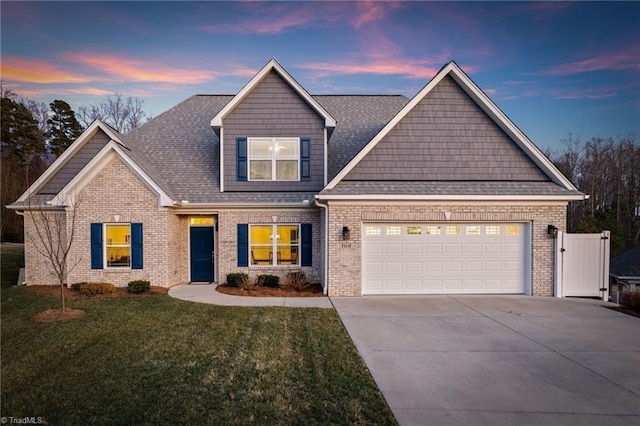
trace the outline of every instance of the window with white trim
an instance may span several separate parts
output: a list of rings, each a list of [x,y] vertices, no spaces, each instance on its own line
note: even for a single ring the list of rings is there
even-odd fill
[[[251,265],[256,266],[300,265],[300,225],[296,224],[281,224],[279,225],[250,225],[249,234],[250,257]]]
[[[119,223],[117,224],[105,224],[104,228],[105,236],[104,240],[105,244],[106,268],[131,268],[131,225],[127,223]]]
[[[488,225],[485,227],[485,231],[486,235],[500,235],[501,233],[501,226],[499,225]]]
[[[300,159],[299,156],[300,138],[248,138],[248,157],[249,181],[295,181],[299,180]]]
[[[428,235],[440,235],[441,233],[441,228],[440,226],[436,226],[430,225],[425,227],[425,234]]]

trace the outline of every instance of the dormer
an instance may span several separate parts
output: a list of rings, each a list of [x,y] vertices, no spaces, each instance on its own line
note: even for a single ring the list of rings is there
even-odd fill
[[[220,185],[222,191],[260,191],[265,192],[288,191],[320,191],[327,182],[326,158],[327,141],[336,124],[335,119],[273,58],[242,89],[211,121],[211,126],[220,138]]]

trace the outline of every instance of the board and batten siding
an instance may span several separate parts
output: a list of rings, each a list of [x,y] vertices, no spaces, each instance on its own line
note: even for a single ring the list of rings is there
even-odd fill
[[[272,71],[223,119],[224,153],[224,191],[320,191],[324,185],[324,119],[299,96],[276,71]],[[286,137],[311,138],[310,180],[285,182],[267,181],[237,181],[236,162],[236,140],[240,137]]]
[[[357,181],[376,180],[406,180],[429,181],[433,180],[488,181],[549,181],[548,177],[536,165],[463,90],[452,78],[447,76],[396,125],[358,164],[344,179]]]
[[[98,130],[94,136],[84,143],[84,144],[58,171],[43,187],[39,192],[41,194],[57,194],[83,167],[87,165],[104,146],[110,141],[110,137],[101,130]]]

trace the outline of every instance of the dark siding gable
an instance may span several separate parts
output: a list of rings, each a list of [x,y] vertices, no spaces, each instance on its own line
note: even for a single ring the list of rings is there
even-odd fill
[[[272,71],[223,119],[224,137],[224,191],[318,191],[324,186],[324,120],[277,72]],[[301,177],[300,181],[292,182],[266,182],[244,181],[238,179],[237,138],[250,138],[253,137],[293,137],[309,139],[309,160],[307,164],[309,168],[308,179]]]
[[[464,91],[452,78],[446,77],[387,134],[343,180],[406,180],[421,181],[447,180],[470,181],[549,181],[548,177],[535,164]]]
[[[110,140],[109,136],[100,129],[96,133],[90,140],[86,141],[82,147],[69,159],[42,188],[38,193],[45,194],[57,194],[82,168],[92,160],[95,156]]]

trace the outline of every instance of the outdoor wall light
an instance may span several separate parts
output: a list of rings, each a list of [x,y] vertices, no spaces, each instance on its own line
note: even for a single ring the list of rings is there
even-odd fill
[[[346,241],[350,239],[350,230],[347,225],[342,228],[342,240]]]
[[[558,230],[558,228],[553,225],[548,225],[547,230],[548,235],[549,235],[553,238],[557,238]]]

